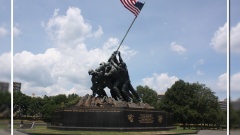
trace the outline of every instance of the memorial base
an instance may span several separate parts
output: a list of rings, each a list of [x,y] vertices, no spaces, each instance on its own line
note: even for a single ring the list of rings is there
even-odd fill
[[[144,103],[134,103],[122,101],[117,101],[112,98],[105,98],[93,97],[86,95],[74,106],[58,110],[55,111],[52,117],[52,124],[47,128],[66,130],[92,130],[90,131],[99,130],[105,130],[109,131],[114,130],[123,131],[146,130],[165,130],[172,129],[171,116],[165,112],[156,109],[148,104]]]
[[[169,120],[170,120],[169,116],[165,112],[154,109],[136,108],[120,108],[106,107],[102,108],[96,107],[74,107],[56,111],[52,120],[51,126],[48,126],[48,128],[56,129],[69,130],[92,130],[90,131],[99,130],[105,130],[109,131],[114,130],[125,131],[148,130],[168,130],[173,128]]]

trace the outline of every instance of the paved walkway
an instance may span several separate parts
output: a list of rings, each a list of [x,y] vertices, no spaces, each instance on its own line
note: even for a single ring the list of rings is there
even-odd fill
[[[10,131],[7,131],[3,129],[0,129],[0,135],[11,135]]]
[[[230,135],[240,135],[240,130],[230,130]]]
[[[227,131],[225,130],[201,130],[197,133],[199,134],[187,134],[190,135],[227,135]],[[0,129],[0,135],[11,135],[10,132],[8,132],[2,129]],[[230,131],[230,135],[238,135],[240,134],[240,130],[236,131],[236,130],[234,131]],[[13,133],[13,135],[27,135],[18,131],[14,130]]]
[[[27,135],[27,134],[20,132],[15,129],[13,131],[13,135]]]
[[[197,133],[199,134],[187,134],[190,135],[227,135],[227,130],[201,130]]]

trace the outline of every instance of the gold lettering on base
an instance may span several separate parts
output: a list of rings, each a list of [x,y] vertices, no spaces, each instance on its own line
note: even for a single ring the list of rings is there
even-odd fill
[[[153,115],[151,114],[140,114],[140,116],[138,118],[139,123],[153,123],[154,121]]]
[[[135,115],[130,114],[128,115],[128,119],[132,124],[134,116]]]

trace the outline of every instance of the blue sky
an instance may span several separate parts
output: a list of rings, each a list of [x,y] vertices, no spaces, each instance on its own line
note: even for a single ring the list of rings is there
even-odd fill
[[[0,64],[0,81],[5,82],[9,82],[10,84],[11,72],[11,62],[10,64],[11,56],[10,58],[11,54],[10,52],[11,50],[11,33],[10,29],[11,25],[11,10],[10,12],[11,6],[10,8],[11,1],[7,0],[0,0]]]
[[[22,82],[22,91],[30,96],[33,93],[40,96],[45,95],[54,95],[62,93],[68,94],[72,93],[76,93],[80,95],[91,94],[90,88],[91,84],[90,77],[87,73],[88,70],[97,68],[98,64],[103,61],[107,61],[112,52],[116,50],[123,37],[134,18],[133,14],[122,6],[120,0],[106,0],[102,1],[96,0],[89,1],[75,0],[68,1],[64,0],[14,0],[14,50],[13,54],[14,62],[14,81]],[[227,64],[227,54],[226,52],[227,42],[226,38],[227,34],[227,4],[226,0],[205,0],[199,1],[195,0],[141,0],[146,3],[120,49],[128,67],[132,84],[135,87],[139,85],[147,85],[155,90],[162,95],[176,80],[181,79],[187,82],[198,82],[211,88],[221,100],[227,98]],[[236,68],[234,74],[239,73]]]
[[[231,100],[235,100],[239,98],[240,98],[240,64],[239,60],[240,56],[240,20],[239,16],[240,10],[239,8],[240,2],[239,0],[231,0],[230,3],[230,37],[231,35],[230,42],[230,83],[230,94]]]

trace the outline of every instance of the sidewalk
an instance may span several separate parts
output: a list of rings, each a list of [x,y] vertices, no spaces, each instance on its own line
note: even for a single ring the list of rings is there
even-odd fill
[[[13,135],[27,135],[27,134],[20,132],[15,129],[13,131]]]
[[[187,134],[190,135],[227,135],[227,130],[201,130],[197,133],[199,134]]]
[[[0,135],[11,135],[10,131],[7,131],[3,129],[0,129]]]
[[[228,135],[240,135],[240,130],[230,130],[229,132],[231,133]]]

